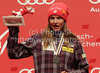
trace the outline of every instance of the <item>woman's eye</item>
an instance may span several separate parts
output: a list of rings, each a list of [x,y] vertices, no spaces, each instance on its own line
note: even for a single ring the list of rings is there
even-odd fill
[[[54,19],[54,17],[50,17],[50,19]]]
[[[62,17],[58,17],[57,19],[62,19]]]

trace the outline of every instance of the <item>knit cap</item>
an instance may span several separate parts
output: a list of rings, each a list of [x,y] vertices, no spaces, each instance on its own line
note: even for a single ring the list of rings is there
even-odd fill
[[[69,14],[68,9],[68,8],[65,4],[60,2],[61,3],[54,3],[53,6],[52,4],[48,10],[48,20],[50,16],[53,15],[57,15],[61,16],[67,23],[67,18]]]

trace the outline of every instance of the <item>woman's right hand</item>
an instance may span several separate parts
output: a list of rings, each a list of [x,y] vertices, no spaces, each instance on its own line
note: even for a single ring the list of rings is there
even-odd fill
[[[61,73],[68,73],[66,71],[62,71]]]

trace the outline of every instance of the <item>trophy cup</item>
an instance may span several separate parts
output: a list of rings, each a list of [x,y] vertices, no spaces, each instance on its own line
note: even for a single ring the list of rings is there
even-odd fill
[[[5,26],[24,26],[25,25],[23,15],[30,13],[28,14],[34,14],[35,12],[34,8],[30,7],[25,7],[25,6],[21,9],[19,10],[21,11],[15,12],[13,9],[12,14],[12,16],[3,16],[3,21]]]

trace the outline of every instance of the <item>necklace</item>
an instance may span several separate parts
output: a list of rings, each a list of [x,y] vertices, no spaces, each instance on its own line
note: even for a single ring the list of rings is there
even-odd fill
[[[54,55],[57,55],[53,58],[53,62],[56,64],[60,63],[60,58],[57,56],[60,54],[62,46],[64,41],[63,36],[64,38],[64,33],[62,33],[61,39],[59,45],[58,44],[58,49],[56,51],[56,47],[53,41],[52,44],[54,52]]]

